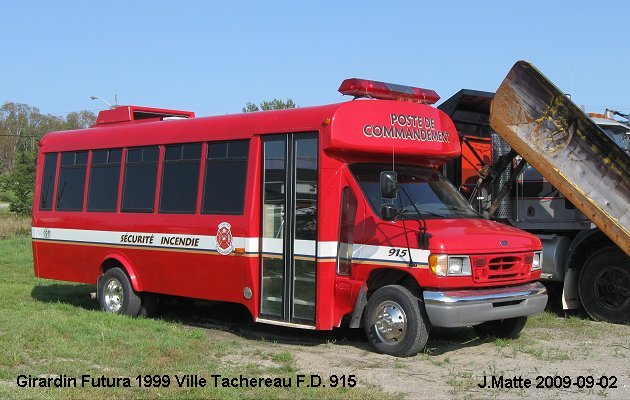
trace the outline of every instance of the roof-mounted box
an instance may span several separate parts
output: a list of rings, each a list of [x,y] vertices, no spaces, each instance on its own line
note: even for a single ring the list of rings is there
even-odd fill
[[[154,122],[169,119],[186,119],[195,117],[194,112],[189,111],[155,108],[139,106],[118,106],[108,110],[104,110],[99,112],[95,126],[100,126],[114,124],[118,125],[123,124],[131,124],[147,122]]]

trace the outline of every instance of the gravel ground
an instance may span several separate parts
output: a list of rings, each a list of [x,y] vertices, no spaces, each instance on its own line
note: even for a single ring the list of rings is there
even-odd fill
[[[311,373],[326,377],[332,374],[354,374],[360,386],[369,387],[411,399],[422,398],[440,399],[459,398],[496,398],[581,399],[585,398],[630,399],[630,326],[609,324],[578,317],[565,318],[549,312],[530,319],[518,340],[508,340],[477,337],[473,328],[453,329],[434,329],[424,352],[410,358],[399,358],[374,353],[364,337],[362,330],[340,329],[329,332],[307,331],[254,324],[243,310],[223,305],[192,307],[192,311],[171,310],[172,315],[181,322],[206,328],[208,336],[214,340],[233,340],[239,343],[239,352],[223,359],[223,363],[266,368],[271,361],[264,354],[281,351],[293,354],[297,369],[302,373]],[[490,385],[493,375],[496,381],[503,377],[503,388],[479,388],[485,377]],[[525,379],[531,380],[531,388],[525,388]]]

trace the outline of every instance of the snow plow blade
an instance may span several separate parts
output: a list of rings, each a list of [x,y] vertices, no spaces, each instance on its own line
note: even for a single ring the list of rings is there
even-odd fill
[[[630,157],[617,145],[582,111],[561,91],[532,65],[520,60],[512,68],[498,89],[491,104],[490,125],[514,149],[627,254],[630,255]]]

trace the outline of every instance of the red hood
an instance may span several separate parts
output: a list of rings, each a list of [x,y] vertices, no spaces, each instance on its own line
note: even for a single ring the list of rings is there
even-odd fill
[[[442,252],[450,254],[476,254],[506,252],[532,251],[541,249],[541,242],[536,236],[521,230],[496,222],[484,219],[427,219],[427,232],[432,235],[430,241],[431,252]]]

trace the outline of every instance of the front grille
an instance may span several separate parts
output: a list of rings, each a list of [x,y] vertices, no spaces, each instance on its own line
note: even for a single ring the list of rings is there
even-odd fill
[[[473,280],[478,283],[486,283],[510,281],[514,281],[526,279],[531,268],[531,262],[527,264],[528,258],[525,254],[513,254],[509,255],[497,255],[473,256]]]
[[[512,278],[518,276],[518,268],[521,261],[518,257],[496,257],[491,259],[488,263],[488,268],[490,272],[488,278],[493,280],[495,279]]]

